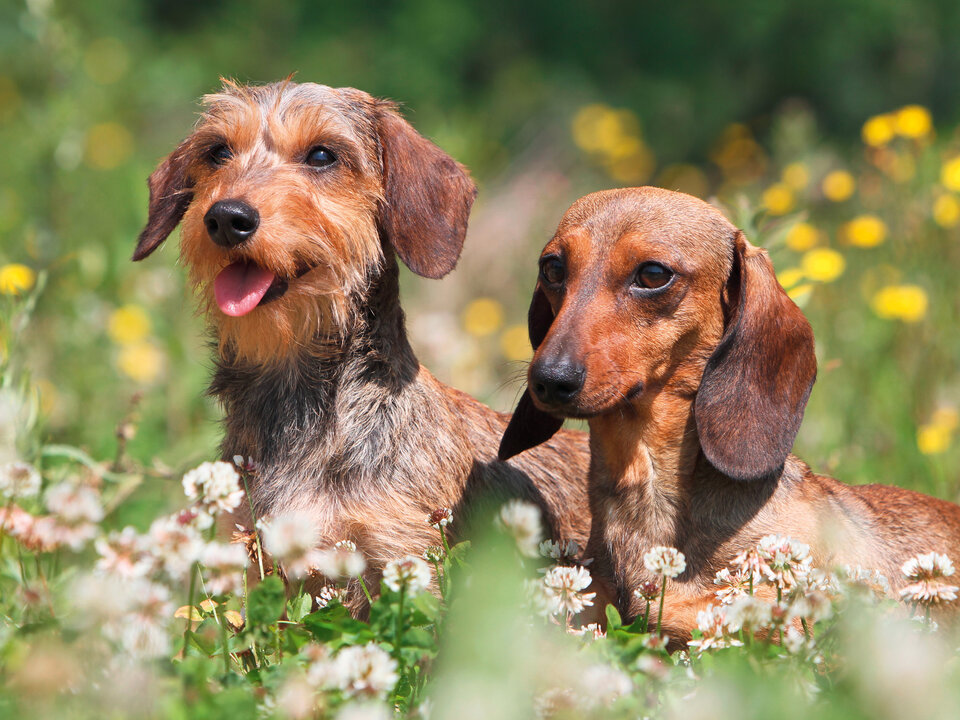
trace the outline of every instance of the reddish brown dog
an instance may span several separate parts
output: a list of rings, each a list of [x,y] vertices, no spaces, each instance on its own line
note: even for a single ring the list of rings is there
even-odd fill
[[[585,433],[566,433],[515,463],[497,462],[496,450],[508,418],[435,379],[417,360],[408,342],[399,297],[397,256],[418,275],[436,279],[449,273],[458,261],[476,188],[464,168],[409,126],[392,104],[354,89],[286,82],[254,87],[227,83],[221,92],[205,98],[206,109],[195,129],[151,175],[149,217],[134,254],[134,261],[150,256],[182,221],[181,255],[217,343],[217,368],[210,391],[226,409],[222,457],[252,456],[257,466],[249,492],[259,517],[300,508],[313,514],[320,547],[345,539],[354,541],[367,560],[366,583],[376,589],[384,563],[439,542],[426,517],[441,505],[454,509],[451,539],[463,531],[474,500],[485,495],[524,498],[541,506],[551,536],[585,541],[590,527],[585,486],[589,453]],[[362,612],[362,595],[354,591],[352,606]],[[315,593],[325,580],[317,578],[310,587]]]
[[[642,554],[655,545],[675,546],[685,554],[688,568],[671,586],[663,622],[674,641],[685,641],[696,626],[696,612],[714,601],[712,579],[738,552],[753,547],[762,536],[775,532],[809,544],[815,565],[851,564],[883,572],[895,588],[904,583],[899,567],[908,557],[933,550],[960,560],[960,506],[899,488],[879,485],[850,486],[816,473],[790,453],[816,373],[813,332],[802,313],[781,288],[766,252],[753,246],[716,208],[684,194],[649,187],[600,192],[584,197],[570,208],[540,257],[540,273],[529,314],[530,337],[537,350],[529,370],[529,394],[502,441],[501,459],[524,451],[558,427],[557,417],[587,418],[591,432],[590,501],[594,524],[586,555],[596,557],[598,574],[612,582],[613,602],[630,619],[643,609],[632,591],[653,578],[643,567]]]

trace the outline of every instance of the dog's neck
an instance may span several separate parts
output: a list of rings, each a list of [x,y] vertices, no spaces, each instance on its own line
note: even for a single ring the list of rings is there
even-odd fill
[[[400,399],[417,378],[420,365],[407,339],[398,297],[398,265],[390,252],[380,272],[366,288],[364,296],[355,298],[352,320],[337,338],[317,336],[312,343],[274,365],[262,366],[233,361],[221,354],[210,391],[225,407],[225,435],[222,447],[223,456],[251,456],[257,466],[256,489],[251,491],[260,513],[285,498],[294,503],[313,492],[331,488],[344,493],[367,476],[390,475],[383,470],[393,462],[393,432],[388,432],[408,410]],[[323,477],[303,478],[312,488],[291,488],[289,478],[303,477],[305,468],[324,467]]]
[[[600,416],[591,420],[591,471],[589,492],[595,525],[591,549],[599,555],[599,562],[615,579],[622,608],[629,607],[631,593],[643,582],[655,580],[643,567],[642,555],[654,546],[676,547],[686,554],[688,571],[678,579],[700,576],[712,566],[717,548],[754,516],[776,487],[776,478],[765,484],[748,486],[723,476],[706,461],[699,444],[693,410],[695,396],[663,391],[643,406]]]

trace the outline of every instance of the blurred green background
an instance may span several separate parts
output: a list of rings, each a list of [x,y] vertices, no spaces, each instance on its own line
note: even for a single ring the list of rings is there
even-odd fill
[[[960,5],[953,0],[814,0],[810,2],[628,2],[402,0],[385,2],[251,2],[0,0],[0,291],[9,295],[33,281],[32,272],[48,270],[48,284],[32,323],[15,348],[9,327],[0,329],[2,356],[28,368],[44,409],[48,439],[84,445],[98,457],[113,454],[115,426],[127,415],[132,395],[143,392],[131,454],[181,468],[216,455],[218,410],[203,394],[211,365],[204,329],[176,262],[176,242],[137,266],[128,260],[146,213],[146,176],[190,129],[202,94],[217,89],[220,76],[258,83],[284,78],[352,86],[399,101],[416,127],[472,169],[480,187],[464,256],[455,273],[436,283],[404,274],[403,296],[411,335],[422,361],[441,378],[506,411],[518,396],[528,350],[523,323],[539,252],[568,204],[587,191],[649,182],[719,200],[754,241],[770,247],[785,286],[804,307],[816,331],[821,370],[796,450],[816,468],[851,482],[892,482],[958,500],[956,429],[960,387],[956,276],[960,263],[960,143],[955,129],[960,115]]]

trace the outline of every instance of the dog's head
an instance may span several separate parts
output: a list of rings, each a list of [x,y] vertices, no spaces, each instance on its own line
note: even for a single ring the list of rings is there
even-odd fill
[[[540,272],[529,315],[530,337],[536,351],[528,372],[529,387],[500,447],[504,459],[546,439],[560,427],[559,417],[590,418],[631,408],[640,410],[662,392],[693,399],[698,439],[707,459],[720,471],[739,480],[761,479],[779,471],[791,449],[816,372],[813,335],[808,321],[779,285],[766,252],[753,246],[717,209],[691,196],[652,187],[600,192],[582,198],[569,209],[540,257]]]
[[[336,336],[349,320],[352,298],[381,268],[386,242],[415,273],[437,279],[452,270],[459,257],[476,188],[464,168],[413,129],[389,102],[378,100],[359,90],[289,82],[260,86],[242,86],[226,82],[221,92],[204,98],[205,110],[195,129],[151,174],[149,216],[132,259],[141,260],[153,252],[182,221],[181,255],[223,349],[243,360],[265,363],[282,358],[317,335]]]

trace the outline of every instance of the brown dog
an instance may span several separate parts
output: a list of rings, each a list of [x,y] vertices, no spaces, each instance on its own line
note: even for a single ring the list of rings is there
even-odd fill
[[[626,617],[635,617],[644,602],[632,594],[644,581],[655,581],[643,567],[642,553],[657,545],[675,546],[687,556],[687,570],[672,583],[663,620],[667,633],[684,642],[696,626],[696,612],[714,601],[712,579],[739,552],[753,547],[763,535],[778,533],[810,545],[814,565],[851,564],[883,572],[894,587],[904,584],[899,568],[908,557],[933,550],[960,559],[960,506],[893,486],[850,486],[817,474],[790,453],[816,373],[813,332],[804,316],[779,285],[766,252],[755,247],[715,208],[693,197],[650,187],[594,193],[570,207],[540,258],[540,274],[529,314],[530,336],[537,351],[530,367],[524,417],[515,416],[503,440],[500,457],[504,459],[533,446],[562,416],[588,419],[591,431],[590,503],[595,522],[586,554],[597,558],[597,574],[612,581],[616,605]]]
[[[481,496],[525,498],[542,506],[551,536],[586,541],[589,527],[586,490],[588,451],[585,434],[567,432],[512,466],[496,460],[496,450],[508,417],[437,381],[417,360],[407,340],[399,299],[396,254],[418,275],[438,279],[453,269],[459,257],[476,188],[463,167],[419,134],[386,102],[354,89],[286,82],[257,87],[226,84],[221,92],[205,98],[206,110],[195,129],[151,175],[149,218],[133,257],[139,261],[155,250],[182,220],[181,255],[218,343],[217,370],[210,389],[226,409],[222,457],[252,456],[257,466],[250,493],[258,517],[304,508],[315,516],[322,548],[345,538],[355,542],[368,561],[367,583],[377,588],[382,566],[391,559],[422,551],[439,540],[425,519],[434,508],[451,507],[457,519],[450,531],[462,530],[470,501]]]

